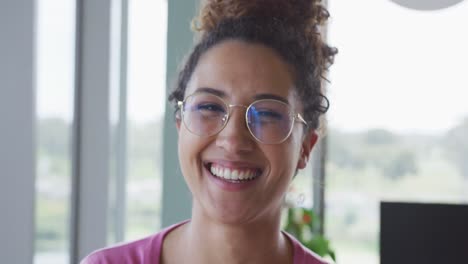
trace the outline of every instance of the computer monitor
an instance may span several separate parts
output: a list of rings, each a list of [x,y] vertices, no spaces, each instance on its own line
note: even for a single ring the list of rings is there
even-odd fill
[[[380,264],[461,264],[468,263],[468,205],[454,204],[405,203],[399,202],[381,202],[380,207]]]

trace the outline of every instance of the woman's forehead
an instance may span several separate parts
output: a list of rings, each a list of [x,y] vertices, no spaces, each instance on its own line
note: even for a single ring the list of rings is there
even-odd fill
[[[201,57],[199,62],[193,73],[187,88],[186,96],[202,88],[209,88],[223,92],[226,97],[252,97],[270,94],[279,97],[284,98],[290,102],[294,95],[295,90],[292,75],[288,64],[283,61],[272,49],[260,44],[253,44],[240,41],[226,41],[211,48]]]

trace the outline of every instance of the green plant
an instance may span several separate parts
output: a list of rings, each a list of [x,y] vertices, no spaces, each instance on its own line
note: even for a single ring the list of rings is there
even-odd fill
[[[286,231],[295,237],[305,246],[317,254],[323,257],[330,256],[333,261],[336,261],[336,257],[334,251],[330,245],[330,241],[324,236],[318,233],[317,230],[319,230],[320,223],[319,219],[313,211],[312,209],[302,208],[288,208],[287,215],[287,219],[286,223],[285,230]]]

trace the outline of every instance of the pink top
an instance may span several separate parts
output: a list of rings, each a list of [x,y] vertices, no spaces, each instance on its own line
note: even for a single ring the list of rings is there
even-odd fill
[[[158,233],[136,241],[122,244],[98,250],[92,253],[82,260],[81,264],[114,264],[118,263],[135,264],[160,264],[161,251],[164,237],[170,232],[176,228],[184,224],[189,221],[185,221],[166,228]],[[294,264],[326,264],[326,262],[317,255],[305,247],[293,237],[287,233],[283,232],[290,240],[293,245]]]

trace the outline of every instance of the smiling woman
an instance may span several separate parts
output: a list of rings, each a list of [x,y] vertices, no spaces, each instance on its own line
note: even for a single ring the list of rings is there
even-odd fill
[[[306,167],[312,149],[318,138],[316,130],[320,127],[320,117],[328,108],[328,101],[323,94],[321,82],[325,71],[332,62],[336,51],[323,42],[320,33],[320,26],[329,17],[319,0],[285,0],[267,4],[266,0],[250,1],[245,0],[221,1],[207,1],[196,24],[201,36],[181,71],[176,87],[168,99],[175,104],[179,159],[181,171],[193,197],[192,218],[141,240],[98,251],[85,258],[83,263],[293,263],[326,263],[322,259],[302,245],[290,235],[280,230],[281,209],[289,186],[298,171]]]
[[[189,130],[187,125],[181,126],[178,120],[179,136],[179,157],[183,174],[196,200],[195,206],[200,207],[200,213],[206,214],[207,220],[216,223],[244,224],[257,222],[273,226],[278,225],[279,217],[273,215],[279,214],[283,196],[297,167],[301,168],[305,167],[305,162],[299,159],[300,152],[310,152],[312,138],[301,142],[305,136],[303,127],[288,120],[290,111],[283,110],[285,117],[277,122],[289,127],[286,133],[270,122],[265,124],[255,124],[252,119],[245,120],[246,108],[231,109],[229,121],[224,117],[220,118],[218,123],[226,122],[219,133],[210,137],[196,135]],[[300,105],[294,94],[292,77],[286,65],[276,53],[263,45],[229,40],[215,46],[201,57],[186,90],[187,95],[196,92],[199,87],[214,87],[223,94],[225,99],[236,105],[262,104],[254,98],[259,94],[272,94],[288,102],[290,108],[299,110]],[[264,139],[273,139],[272,143],[283,142],[279,144],[258,144],[256,138],[263,134],[277,134],[281,137],[264,137]],[[254,176],[249,180],[232,179],[236,170],[243,174],[251,174]],[[272,99],[265,110],[271,111],[285,104]],[[194,118],[186,121],[190,116],[183,114],[184,124],[190,123],[190,128],[194,122],[199,122]],[[247,127],[257,126],[260,132],[250,134]],[[224,173],[222,175],[209,173],[213,166]],[[210,126],[211,121],[201,120],[200,126]],[[221,111],[227,114],[227,109]]]

